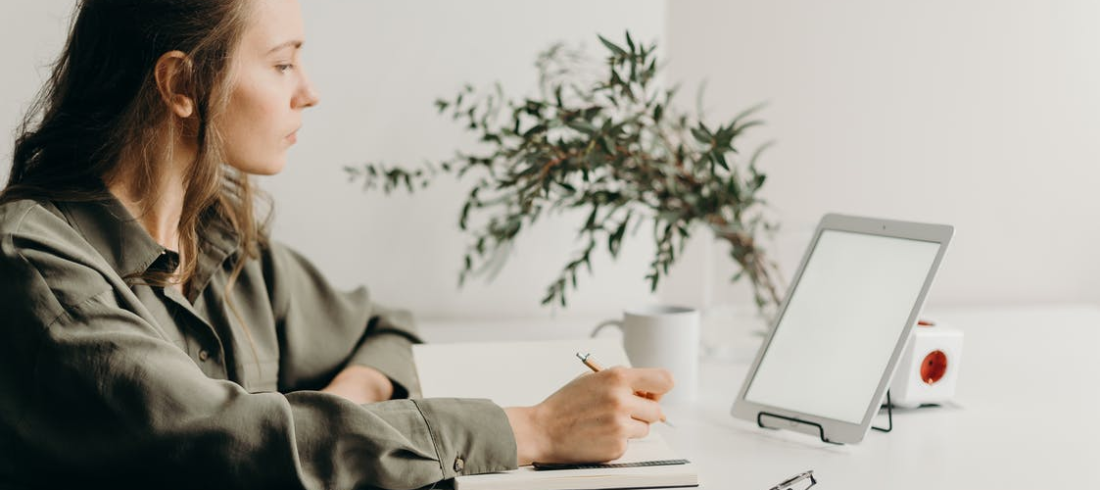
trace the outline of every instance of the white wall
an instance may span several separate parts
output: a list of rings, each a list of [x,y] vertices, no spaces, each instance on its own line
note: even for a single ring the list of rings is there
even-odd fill
[[[930,304],[1001,304],[1100,301],[1100,196],[1100,29],[1100,1],[1008,1],[995,0],[900,2],[858,0],[690,1],[671,2],[669,23],[672,78],[689,81],[708,78],[707,98],[710,116],[721,120],[758,101],[771,101],[762,115],[769,123],[756,134],[779,143],[764,158],[769,177],[766,193],[788,233],[779,237],[786,273],[791,274],[819,216],[829,211],[954,224],[957,236],[930,297]],[[743,296],[725,284],[729,274],[718,273],[710,302]]]
[[[867,0],[740,2],[718,1],[582,1],[344,2],[311,0],[302,3],[307,32],[305,62],[321,92],[322,103],[309,112],[285,173],[262,181],[278,201],[275,236],[304,251],[339,285],[368,284],[380,300],[411,308],[424,319],[544,316],[554,313],[537,302],[574,247],[575,217],[546,222],[521,240],[510,263],[492,285],[475,281],[459,292],[456,285],[464,243],[455,223],[464,187],[448,183],[410,197],[364,194],[346,180],[342,166],[363,161],[415,162],[446,157],[470,138],[432,109],[434,98],[452,95],[465,81],[484,87],[499,79],[512,94],[534,86],[533,56],[552,41],[584,42],[595,53],[595,32],[619,36],[626,27],[648,40],[660,39],[672,61],[667,79],[685,83],[681,101],[692,107],[695,82],[708,78],[708,115],[716,122],[751,104],[770,100],[755,141],[776,139],[762,166],[771,174],[766,191],[784,228],[774,249],[790,275],[820,214],[833,211],[955,224],[958,235],[930,301],[934,304],[995,304],[1100,301],[1100,260],[1093,251],[1100,240],[1100,200],[1093,191],[1100,182],[1100,67],[1100,4],[1091,1],[1023,2],[878,2]],[[0,127],[13,128],[47,72],[44,67],[62,45],[72,0],[0,2],[0,56],[9,61],[0,84]],[[577,317],[610,314],[622,306],[652,299],[642,281],[651,248],[643,231],[616,265],[602,257],[565,314]],[[723,247],[698,239],[658,296],[667,301],[705,305],[747,302],[747,291],[727,284],[734,271]],[[11,138],[1,138],[0,153],[9,162]]]
[[[28,106],[49,74],[48,66],[58,55],[64,43],[69,25],[69,16],[73,8],[74,0],[20,0],[0,3],[0,55],[7,63],[0,75],[0,182],[6,182],[10,167],[15,132]]]

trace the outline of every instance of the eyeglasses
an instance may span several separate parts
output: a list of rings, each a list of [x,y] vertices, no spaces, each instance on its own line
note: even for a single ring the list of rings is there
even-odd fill
[[[794,476],[778,484],[769,490],[806,490],[814,486],[817,482],[813,475],[813,471],[810,470]]]

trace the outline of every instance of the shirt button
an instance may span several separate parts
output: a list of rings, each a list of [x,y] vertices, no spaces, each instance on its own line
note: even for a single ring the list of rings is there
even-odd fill
[[[461,458],[456,458],[455,462],[453,467],[455,472],[459,472],[463,471],[464,467],[464,460]]]
[[[208,360],[210,356],[208,351],[204,349],[200,351],[199,355],[199,359],[204,362]]]

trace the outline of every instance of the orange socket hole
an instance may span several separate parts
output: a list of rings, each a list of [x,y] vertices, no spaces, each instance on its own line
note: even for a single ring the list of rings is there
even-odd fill
[[[926,355],[922,363],[920,373],[921,378],[926,384],[931,385],[942,379],[946,372],[947,368],[947,356],[941,351],[937,350]]]

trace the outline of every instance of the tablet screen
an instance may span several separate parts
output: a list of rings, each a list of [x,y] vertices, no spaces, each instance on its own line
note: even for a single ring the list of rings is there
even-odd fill
[[[820,236],[745,395],[745,400],[856,424],[861,423],[937,256],[940,243],[830,230],[824,230]]]

